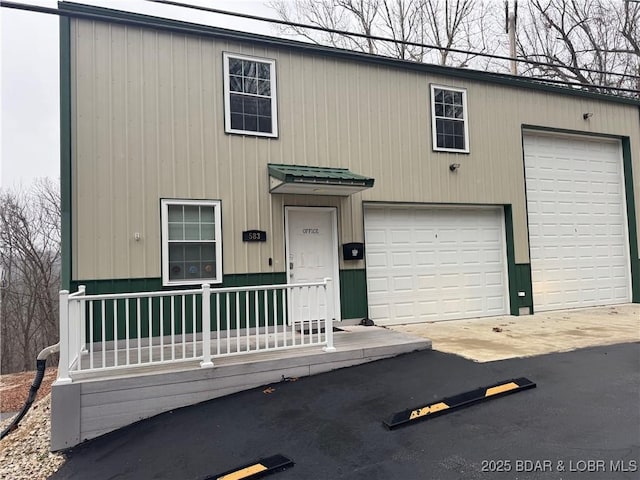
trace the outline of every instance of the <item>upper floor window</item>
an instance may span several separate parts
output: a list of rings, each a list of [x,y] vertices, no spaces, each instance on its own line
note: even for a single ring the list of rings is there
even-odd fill
[[[432,138],[433,150],[441,151],[469,153],[468,122],[466,90],[457,88],[431,85]]]
[[[162,199],[161,204],[162,236],[162,267],[163,285],[215,283],[222,283],[221,205],[221,201],[217,200],[172,200]]]
[[[277,117],[275,60],[256,58],[233,54],[225,52],[223,55],[224,71],[225,119],[225,132],[272,137],[278,137]]]

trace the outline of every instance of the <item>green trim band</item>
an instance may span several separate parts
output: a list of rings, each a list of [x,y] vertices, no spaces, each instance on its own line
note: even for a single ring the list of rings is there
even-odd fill
[[[180,302],[164,297],[150,300],[144,298],[144,292],[174,290],[193,289],[194,285],[162,287],[162,277],[152,278],[72,281],[72,291],[77,291],[78,285],[85,285],[87,294],[100,294],[140,292],[143,300],[140,304],[140,318],[152,318],[151,324],[144,322],[138,328],[135,307],[129,321],[129,326],[125,325],[125,305],[129,304],[132,309],[132,301],[107,302],[104,306],[105,328],[105,341],[113,340],[117,330],[119,339],[124,339],[125,330],[139,334],[143,337],[160,336],[160,324],[162,323],[164,332],[182,333],[182,318],[195,318],[195,324],[185,324],[185,334],[201,331],[202,327],[201,306],[199,300],[195,299],[193,305],[189,299],[183,306]],[[259,302],[257,306],[253,298],[249,298],[250,310],[247,318],[245,308],[235,311],[235,296],[220,298],[220,329],[225,331],[227,310],[233,312],[230,318],[230,328],[237,328],[236,322],[240,321],[240,325],[252,327],[256,325],[256,317],[259,316],[261,323],[265,323],[264,315],[269,315],[271,322],[282,323],[282,315],[285,309],[283,293],[279,292],[275,299],[270,296],[266,299],[270,307],[266,313],[258,308],[265,300],[263,294],[259,294]],[[274,273],[240,274],[225,275],[223,285],[212,285],[212,293],[217,288],[280,284],[286,283],[286,272],[276,272]],[[99,304],[93,304],[94,341],[102,341],[101,330],[103,313]],[[246,293],[240,293],[237,298],[241,305],[245,305]],[[175,325],[171,326],[171,317],[167,314],[173,309],[175,316]],[[212,325],[217,325],[216,312],[212,311],[211,316]],[[278,316],[274,317],[273,301],[278,303]],[[89,329],[87,329],[87,340],[89,340]]]
[[[153,278],[88,280],[76,281],[71,282],[72,291],[77,291],[78,285],[86,285],[86,294],[102,294],[121,293],[144,292],[170,290],[193,289],[194,285],[162,287],[162,277],[151,277]],[[286,272],[274,272],[269,273],[228,274],[223,276],[223,283],[210,286],[214,290],[217,288],[262,285],[267,285],[282,284],[286,283]]]
[[[59,28],[60,56],[60,183],[61,205],[61,288],[67,290],[71,289],[72,267],[72,204],[71,199],[72,183],[71,136],[71,57],[70,34],[70,18],[61,16]]]
[[[533,305],[532,286],[531,269],[530,264],[515,264],[515,250],[512,211],[512,205],[504,205],[505,232],[506,234],[506,245],[508,276],[510,311],[511,315],[520,315],[520,308],[529,307],[529,313],[533,315]],[[524,297],[519,297],[518,292],[524,292]]]
[[[340,289],[341,311],[342,319],[362,319],[368,317],[368,301],[367,294],[366,269],[356,269],[354,270],[340,270]]]
[[[437,65],[419,63],[351,51],[255,34],[169,19],[99,7],[62,2],[58,4],[59,11],[72,17],[129,25],[194,35],[213,37],[235,41],[247,41],[275,48],[286,48],[307,53],[348,59],[354,61],[423,72],[485,82],[550,92],[573,96],[585,97],[627,104],[640,105],[640,101],[631,98],[584,91],[569,87],[560,87],[532,79],[482,71],[461,69]]]
[[[637,218],[636,214],[633,177],[631,147],[629,137],[622,137],[622,144],[623,167],[624,177],[624,182],[626,197],[626,207],[628,227],[629,246],[631,269],[632,293],[632,302],[636,303],[640,303],[640,256],[638,244]]]

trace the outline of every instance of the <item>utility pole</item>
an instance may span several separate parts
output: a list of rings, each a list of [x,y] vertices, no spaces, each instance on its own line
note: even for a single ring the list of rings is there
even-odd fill
[[[515,61],[516,55],[516,32],[517,10],[517,0],[514,0],[513,5],[513,10],[510,9],[510,4],[509,0],[505,0],[505,8],[506,30],[509,36],[510,57],[513,59],[510,62],[511,75],[517,75],[517,62]]]

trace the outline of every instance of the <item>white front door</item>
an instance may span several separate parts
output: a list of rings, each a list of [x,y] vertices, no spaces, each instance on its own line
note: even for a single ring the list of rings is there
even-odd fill
[[[332,278],[333,319],[340,320],[340,308],[337,229],[336,208],[312,207],[285,207],[285,219],[286,243],[285,248],[288,283],[309,283],[320,282],[327,278]],[[313,289],[301,291],[291,296],[289,304],[289,321],[314,320],[325,317],[326,306],[323,295],[319,294]]]

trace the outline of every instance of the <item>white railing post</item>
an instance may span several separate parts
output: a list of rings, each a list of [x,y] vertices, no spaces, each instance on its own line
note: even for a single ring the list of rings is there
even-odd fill
[[[86,302],[82,301],[78,301],[78,307],[79,311],[78,320],[80,322],[79,329],[80,332],[78,358],[78,363],[80,360],[81,354],[87,352],[86,343]],[[86,286],[81,284],[78,288],[78,296],[84,297],[86,294]]]
[[[56,384],[68,384],[72,381],[69,375],[69,351],[70,347],[69,340],[69,306],[68,302],[69,292],[68,290],[62,290],[59,294],[59,326],[60,336],[59,340],[60,344],[59,358],[58,375],[56,382]]]
[[[202,315],[202,360],[200,364],[201,368],[209,368],[214,366],[211,358],[211,329],[210,306],[210,284],[202,284],[202,307],[201,311]]]
[[[68,360],[69,372],[73,371],[74,366],[77,356],[77,341],[78,335],[77,328],[78,302],[70,294],[67,298],[68,304]]]
[[[326,310],[325,326],[326,346],[322,349],[326,352],[336,352],[333,341],[333,314],[334,310],[333,285],[331,278],[325,278],[324,281],[325,286]]]

